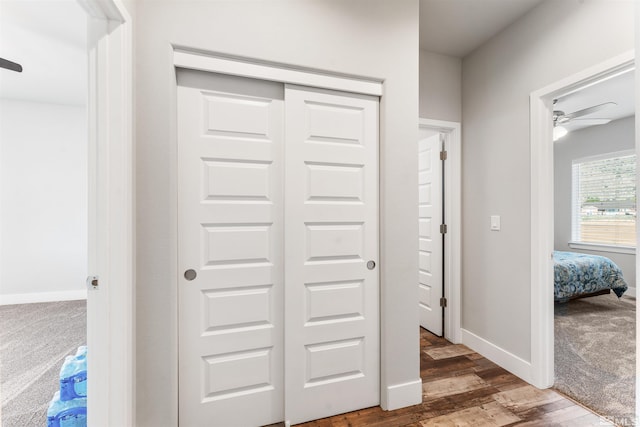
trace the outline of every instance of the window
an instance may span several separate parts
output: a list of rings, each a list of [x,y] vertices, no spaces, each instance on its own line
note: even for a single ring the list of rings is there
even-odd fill
[[[636,157],[633,150],[623,152],[611,153],[606,155],[577,160],[573,162],[572,169],[573,179],[572,190],[573,201],[572,212],[572,243],[590,244],[623,248],[636,248],[636,180],[635,175]]]

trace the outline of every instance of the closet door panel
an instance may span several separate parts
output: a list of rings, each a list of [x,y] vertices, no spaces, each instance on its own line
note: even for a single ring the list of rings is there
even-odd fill
[[[282,168],[283,112],[282,86],[249,80],[186,71],[178,74],[178,201],[179,423],[186,426],[246,426],[272,424],[283,419],[283,222]]]
[[[367,261],[378,262],[378,99],[286,85],[285,94],[286,139],[285,190],[285,416],[293,424],[379,404],[379,298],[378,269],[367,269]]]

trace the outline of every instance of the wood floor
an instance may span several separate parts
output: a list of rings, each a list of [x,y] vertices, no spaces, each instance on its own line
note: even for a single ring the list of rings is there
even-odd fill
[[[420,360],[423,385],[423,400],[422,404],[394,411],[384,411],[376,407],[298,425],[308,427],[331,427],[364,426],[394,427],[405,426],[416,427],[439,426],[490,427],[509,426],[573,426],[577,427],[598,426],[612,426],[609,422],[552,390],[539,390],[462,345],[454,345],[421,329],[421,347]]]

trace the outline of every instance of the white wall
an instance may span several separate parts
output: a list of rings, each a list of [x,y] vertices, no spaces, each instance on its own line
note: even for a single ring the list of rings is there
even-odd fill
[[[462,108],[461,87],[462,60],[459,58],[431,52],[421,49],[419,56],[419,113],[421,118],[459,122],[461,121]]]
[[[1,243],[0,268],[0,298],[3,303],[15,303],[74,298],[81,297],[85,292],[85,281],[87,273],[87,146],[86,111],[85,107],[39,103],[1,99],[0,104],[0,195],[1,199],[0,220]]]
[[[634,3],[630,1],[584,0],[547,0],[463,60],[462,73],[463,79],[462,88],[464,128],[463,139],[463,196],[462,323],[464,328],[502,350],[505,355],[531,361],[530,289],[531,282],[529,102],[530,93],[634,47]],[[490,215],[502,215],[502,231],[490,231]]]
[[[631,288],[636,288],[636,280],[635,255],[596,251],[578,250],[570,248],[567,243],[571,240],[572,164],[573,160],[596,155],[625,150],[635,150],[635,117],[622,118],[605,125],[588,127],[568,134],[554,144],[554,227],[555,239],[554,246],[556,250],[589,253],[608,257],[614,261],[622,270],[626,281]]]
[[[175,269],[175,191],[171,173],[175,166],[175,80],[171,57],[171,44],[235,55],[384,79],[384,93],[380,105],[381,128],[381,242],[380,267],[381,287],[382,385],[398,385],[419,380],[419,349],[417,299],[417,192],[405,183],[417,183],[418,79],[418,0],[399,2],[368,0],[190,1],[149,1],[136,1],[136,124],[137,284],[136,288],[137,426],[177,425],[177,273]]]

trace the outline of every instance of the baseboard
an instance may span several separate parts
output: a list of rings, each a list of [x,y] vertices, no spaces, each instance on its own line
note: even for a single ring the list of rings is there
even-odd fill
[[[531,363],[526,361],[515,355],[474,334],[468,330],[462,329],[462,343],[471,349],[527,382],[532,384],[532,368]]]
[[[421,378],[416,380],[396,385],[388,386],[381,405],[384,410],[394,410],[422,403],[422,382]]]
[[[630,287],[625,291],[624,296],[626,296],[636,298],[636,288],[634,287]]]
[[[33,303],[78,300],[87,300],[87,290],[77,290],[75,291],[43,292],[39,292],[20,294],[16,294],[0,295],[0,305],[9,305]]]

